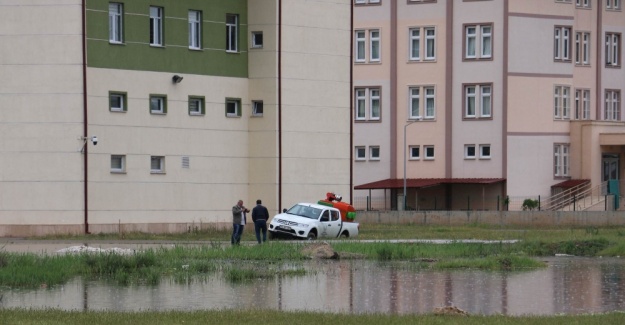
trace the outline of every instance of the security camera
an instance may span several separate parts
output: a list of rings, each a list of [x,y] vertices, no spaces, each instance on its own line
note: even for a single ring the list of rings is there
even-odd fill
[[[98,140],[97,136],[93,136],[92,135],[91,140],[94,145],[97,145],[98,141]]]

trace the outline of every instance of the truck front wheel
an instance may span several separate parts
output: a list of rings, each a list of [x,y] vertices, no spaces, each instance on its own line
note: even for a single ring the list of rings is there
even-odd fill
[[[307,240],[315,240],[317,238],[317,234],[315,232],[311,231],[310,231],[307,236]]]

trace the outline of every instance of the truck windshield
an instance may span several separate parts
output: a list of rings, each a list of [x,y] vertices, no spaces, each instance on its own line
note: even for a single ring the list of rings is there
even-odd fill
[[[295,205],[287,211],[287,213],[304,217],[312,219],[318,219],[320,214],[322,210],[308,206],[302,205]]]

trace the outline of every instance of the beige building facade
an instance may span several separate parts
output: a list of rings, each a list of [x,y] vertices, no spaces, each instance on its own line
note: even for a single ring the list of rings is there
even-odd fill
[[[125,231],[176,232],[231,225],[231,207],[241,198],[250,210],[260,198],[273,214],[300,201],[321,200],[327,191],[350,193],[350,17],[350,1],[305,1],[258,0],[173,2],[169,1],[80,1],[0,0],[0,75],[0,133],[0,236],[28,236],[55,233],[92,233]]]

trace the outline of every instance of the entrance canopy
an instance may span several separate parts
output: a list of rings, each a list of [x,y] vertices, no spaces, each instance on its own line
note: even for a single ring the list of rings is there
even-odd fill
[[[499,183],[507,181],[505,178],[420,178],[416,179],[406,179],[406,188],[423,188],[451,184],[479,184],[486,185]],[[403,178],[398,179],[396,178],[392,178],[359,185],[354,187],[355,190],[380,189],[402,189],[404,186],[404,182]]]

